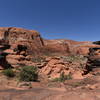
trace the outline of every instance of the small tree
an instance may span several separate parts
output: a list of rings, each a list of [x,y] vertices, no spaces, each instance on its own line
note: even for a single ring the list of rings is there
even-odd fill
[[[19,74],[19,79],[22,81],[37,81],[38,77],[37,67],[33,66],[24,66],[26,67],[22,67]]]
[[[15,75],[14,71],[10,68],[9,69],[5,69],[3,72],[4,75],[8,77],[14,77]]]

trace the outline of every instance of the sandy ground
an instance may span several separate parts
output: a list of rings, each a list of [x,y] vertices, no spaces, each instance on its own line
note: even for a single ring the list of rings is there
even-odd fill
[[[64,90],[63,92],[63,90],[59,90],[55,89],[56,90],[52,89],[54,90],[50,89],[36,88],[32,88],[34,89],[26,90],[16,90],[10,89],[4,90],[0,90],[0,100],[100,100],[100,90],[87,90],[89,91],[85,90],[81,90],[71,91],[69,92]]]

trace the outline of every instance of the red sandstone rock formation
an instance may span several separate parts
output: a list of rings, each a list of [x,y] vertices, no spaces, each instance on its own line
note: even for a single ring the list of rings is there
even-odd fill
[[[33,53],[40,55],[39,54],[43,53],[44,54],[48,54],[46,53],[50,54],[53,53],[57,55],[64,54],[62,55],[73,54],[85,54],[85,56],[88,52],[88,48],[90,47],[97,46],[91,43],[93,42],[79,42],[71,40],[65,40],[61,39],[55,40],[45,40],[40,36],[39,32],[38,32],[34,30],[28,30],[20,28],[11,27],[7,27],[5,28],[0,28],[0,44],[8,44],[10,45],[12,49],[14,49],[19,45],[23,45],[27,47],[28,48],[27,50],[30,54],[34,54]]]
[[[6,43],[6,40],[9,44],[10,45],[12,46],[10,47],[14,47],[16,45],[21,44],[22,46],[22,44],[26,45],[30,45],[35,48],[39,48],[43,46],[43,44],[44,46],[43,41],[40,35],[37,31],[23,29],[21,28],[15,28],[9,27],[11,28],[0,28],[0,40],[5,40]]]
[[[34,58],[37,57],[41,56],[44,57],[44,56],[47,57],[52,55],[57,57],[59,56],[74,55],[80,54],[81,55],[87,55],[90,47],[99,47],[95,44],[92,44],[92,42],[79,42],[71,40],[65,40],[61,39],[55,40],[46,40],[42,38],[41,37],[39,33],[39,32],[32,30],[28,30],[20,28],[10,27],[6,27],[8,28],[0,28],[0,45],[6,47],[7,45],[11,48],[8,49],[6,48],[0,52],[3,53],[7,53],[5,60],[2,60],[3,65],[3,67],[1,63],[0,67],[1,65],[1,68],[4,67],[4,64],[7,63],[11,65],[13,67],[18,67],[21,65],[36,65],[35,61],[34,63]],[[70,62],[64,62],[62,61],[58,58],[51,58],[51,60],[47,62],[44,61],[43,63],[38,66],[41,67],[41,72],[50,77],[50,78],[59,76],[62,72],[64,72],[68,74],[69,72],[73,73],[77,70],[78,71],[77,73],[81,76],[84,71],[83,69],[81,72],[80,68],[77,69],[77,65],[79,67],[80,67],[80,63],[74,62],[76,63]],[[73,77],[75,77],[77,76],[73,74]],[[37,58],[38,61],[41,58]],[[36,64],[38,65],[38,63]],[[69,67],[66,67],[67,66]]]

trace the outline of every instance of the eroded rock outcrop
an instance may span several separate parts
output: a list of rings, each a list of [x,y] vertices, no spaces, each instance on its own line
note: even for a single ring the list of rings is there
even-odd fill
[[[8,28],[0,28],[0,40],[4,41],[2,40],[6,41],[3,43],[7,43],[12,46],[10,47],[13,49],[17,47],[19,45],[24,45],[28,47],[31,52],[30,48],[31,49],[37,49],[38,47],[38,49],[42,47],[43,47],[44,44],[42,39],[39,33],[36,31],[23,29],[21,28],[16,28],[12,27]]]
[[[91,71],[98,68],[100,69],[100,47],[94,47],[89,49],[88,59],[87,66],[86,65],[87,72]],[[96,41],[98,42],[92,42],[95,44],[100,45],[100,41]]]
[[[44,43],[40,35],[37,31],[23,29],[21,28],[7,27],[5,28],[0,28],[0,45],[4,47],[2,48],[6,48],[6,49],[4,49],[0,48],[1,52],[1,56],[5,54],[7,54],[7,55],[1,58],[1,62],[0,62],[2,66],[5,65],[6,65],[6,61],[5,61],[6,59],[8,63],[12,65],[12,67],[18,66],[18,64],[20,64],[21,62],[21,64],[25,63],[27,65],[28,65],[27,63],[30,63],[28,64],[33,63],[27,60],[25,60],[29,54],[33,56],[35,53],[36,55],[40,53],[38,52],[41,50],[38,50],[44,46]],[[11,47],[7,48],[6,47],[9,45]]]
[[[6,58],[6,56],[9,54],[7,53],[6,53],[3,51],[7,49],[11,47],[8,45],[0,45],[0,69],[8,68],[12,67],[10,63],[9,64]]]
[[[70,73],[71,77],[73,77],[75,79],[82,79],[83,77],[83,73],[84,73],[87,60],[88,59],[82,56],[65,56],[61,57],[55,57],[47,58],[46,63],[44,66],[43,65],[40,71],[40,73],[44,74],[46,76],[50,79],[52,79],[60,77],[61,73],[64,73],[64,75],[69,75]]]

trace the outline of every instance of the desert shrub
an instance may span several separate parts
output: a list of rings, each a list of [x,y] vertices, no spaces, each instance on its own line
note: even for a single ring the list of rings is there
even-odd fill
[[[65,75],[63,74],[65,73],[61,73],[59,78],[57,78],[53,79],[53,82],[64,82],[66,80],[71,80],[72,78],[71,74]]]
[[[37,81],[38,77],[37,67],[33,66],[25,66],[21,68],[19,74],[19,79],[22,81],[28,81],[26,82],[31,81]]]
[[[8,77],[14,77],[15,75],[14,71],[10,68],[9,69],[5,69],[3,72],[4,75]]]
[[[71,80],[72,78],[71,74],[67,74],[69,75],[65,75],[64,78],[66,80]]]
[[[77,62],[75,61],[81,62],[85,61],[86,63],[87,59],[87,58],[81,55],[72,55],[70,56],[64,56],[60,58],[62,58],[64,62],[75,62],[73,61]]]

